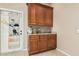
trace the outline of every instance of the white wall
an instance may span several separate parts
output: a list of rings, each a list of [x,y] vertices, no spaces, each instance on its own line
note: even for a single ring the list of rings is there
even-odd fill
[[[58,38],[57,43],[57,48],[62,50],[66,52],[71,55],[78,55],[79,57],[79,33],[77,33],[77,29],[79,29],[79,4],[69,4],[65,3],[67,4],[52,4],[52,5],[54,8],[54,30],[57,31],[57,37],[58,35],[57,40]]]

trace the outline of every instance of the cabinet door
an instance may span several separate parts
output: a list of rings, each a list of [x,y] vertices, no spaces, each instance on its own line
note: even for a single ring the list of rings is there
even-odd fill
[[[44,6],[45,5],[39,4],[32,3],[28,4],[28,21],[29,25],[37,25],[35,26],[40,25],[43,26],[41,25],[46,26],[53,26],[53,8]]]
[[[39,46],[39,51],[43,51],[47,50],[47,36],[45,35],[40,35]]]
[[[53,8],[45,8],[45,17],[44,15],[45,20],[44,18],[45,22],[44,20],[45,25],[50,26],[52,27],[53,25]]]
[[[36,25],[37,24],[36,19],[36,5],[34,4],[28,4],[28,21],[29,25]]]
[[[37,53],[39,51],[38,46],[39,36],[37,35],[33,35],[29,36],[29,54]]]
[[[56,47],[56,34],[51,34],[53,35],[49,35],[48,38],[48,49],[55,49]]]
[[[44,7],[38,4],[35,6],[37,6],[36,9],[36,16],[37,24],[40,25],[44,25]]]

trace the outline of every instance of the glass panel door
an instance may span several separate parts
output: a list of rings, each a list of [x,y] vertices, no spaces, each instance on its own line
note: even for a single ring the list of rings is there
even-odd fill
[[[15,49],[20,47],[20,39],[21,41],[20,35],[22,35],[22,30],[20,30],[20,17],[21,19],[20,15],[22,14],[15,12],[10,12],[9,15],[9,31],[8,44],[8,48],[11,49]]]
[[[22,11],[10,10],[4,9],[2,10],[1,8],[0,12],[1,24],[1,52],[5,52],[8,51],[6,52],[10,51],[21,50],[23,49],[24,38],[23,40],[23,24],[24,26],[23,21],[23,15]]]

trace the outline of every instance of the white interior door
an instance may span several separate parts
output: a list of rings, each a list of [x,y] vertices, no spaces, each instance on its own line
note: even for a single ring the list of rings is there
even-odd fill
[[[24,40],[23,35],[23,13],[18,11],[8,10],[2,10],[0,11],[1,23],[1,52],[8,52],[18,50],[22,50],[23,48],[23,38]]]

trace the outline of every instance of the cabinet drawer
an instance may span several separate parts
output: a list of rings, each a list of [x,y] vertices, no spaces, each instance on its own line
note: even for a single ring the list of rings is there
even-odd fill
[[[51,39],[55,40],[57,36],[56,34],[47,35],[49,36],[49,39]]]
[[[29,39],[38,39],[40,37],[37,35],[31,35],[30,34]]]

